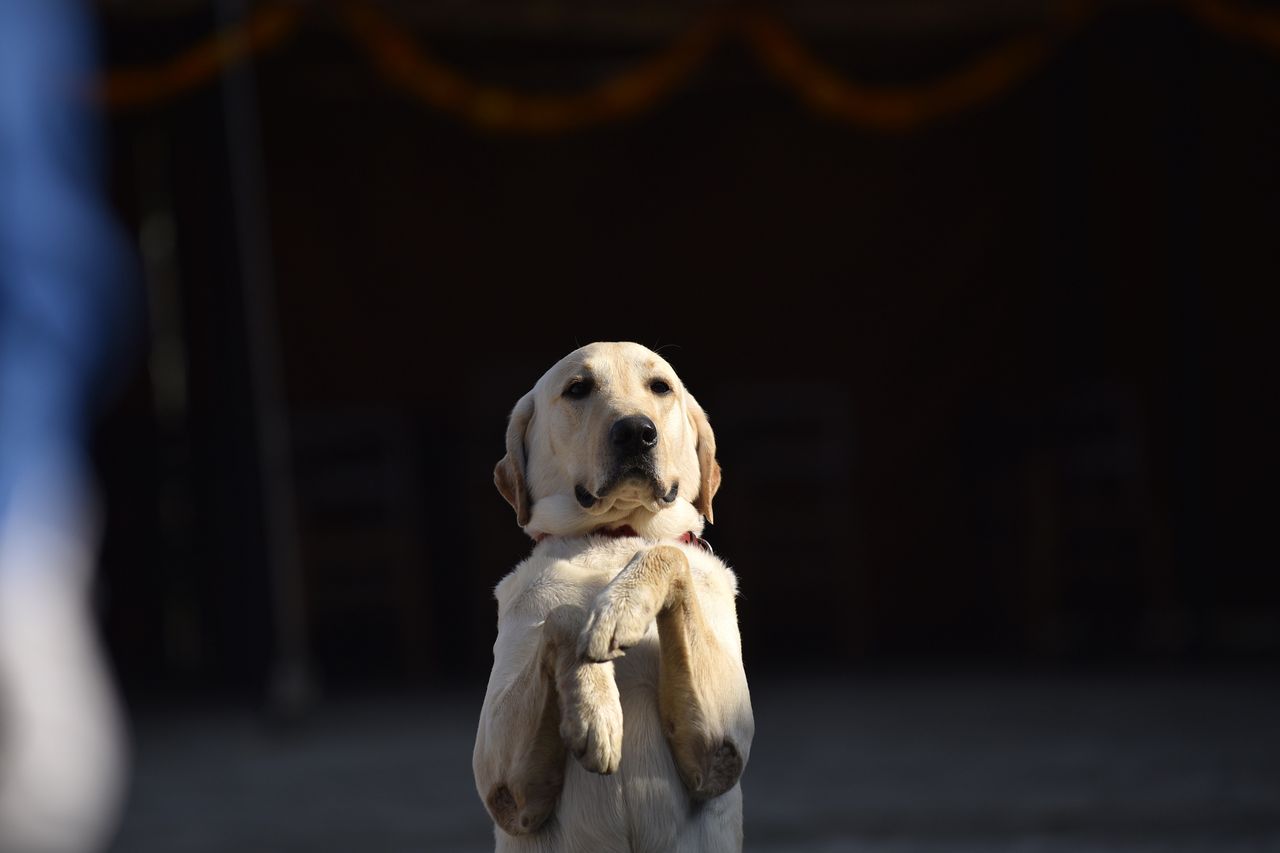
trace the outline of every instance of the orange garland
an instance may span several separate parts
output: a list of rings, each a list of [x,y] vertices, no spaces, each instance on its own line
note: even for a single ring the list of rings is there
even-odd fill
[[[426,54],[407,36],[366,3],[347,2],[341,7],[350,32],[386,79],[443,111],[453,113],[485,129],[514,132],[539,133],[563,132],[630,117],[656,104],[699,68],[723,35],[724,19],[713,15],[697,23],[662,53],[641,65],[582,93],[563,95],[525,94],[475,83]]]
[[[386,80],[436,108],[486,130],[534,134],[565,132],[628,118],[652,108],[692,76],[727,36],[740,36],[764,69],[790,87],[811,109],[839,120],[883,132],[907,132],[989,102],[1027,79],[1048,62],[1058,44],[1087,20],[1093,7],[1070,1],[1060,22],[1045,32],[1014,38],[941,79],[911,86],[871,86],[849,80],[815,57],[777,17],[741,7],[702,18],[658,55],[579,94],[529,94],[478,83],[436,60],[369,2],[342,0],[340,12],[347,31]],[[109,108],[134,107],[163,101],[211,80],[226,66],[279,45],[299,27],[303,5],[295,3],[274,3],[257,8],[240,28],[219,32],[174,59],[154,67],[109,71],[93,92],[98,102]],[[1222,0],[1180,0],[1184,9],[1195,19],[1225,35],[1280,49],[1280,15]]]
[[[226,66],[278,45],[296,30],[300,20],[301,7],[294,4],[274,4],[257,8],[239,28],[225,30],[210,37],[174,59],[155,67],[122,69],[109,71],[94,90],[93,95],[98,102],[109,108],[133,107],[162,101],[214,79]]]
[[[748,42],[764,66],[788,85],[815,111],[847,122],[887,132],[905,132],[989,101],[1027,78],[1049,60],[1052,38],[1039,35],[1016,38],[943,78],[915,86],[869,86],[848,80],[815,58],[793,34],[772,17],[754,13],[743,20],[743,30]]]
[[[1183,7],[1190,15],[1204,24],[1231,38],[1260,44],[1275,50],[1280,50],[1280,16],[1276,12],[1220,0],[1184,0]]]

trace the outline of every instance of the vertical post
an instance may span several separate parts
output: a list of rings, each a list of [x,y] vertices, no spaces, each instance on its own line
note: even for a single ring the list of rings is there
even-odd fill
[[[1070,653],[1081,638],[1073,630],[1069,605],[1072,567],[1064,562],[1064,540],[1073,533],[1062,525],[1061,449],[1050,420],[1058,418],[1057,405],[1066,391],[1077,391],[1083,380],[1096,379],[1095,330],[1091,328],[1088,284],[1093,264],[1089,212],[1093,198],[1090,147],[1094,142],[1088,96],[1087,47],[1049,72],[1049,97],[1044,108],[1042,178],[1042,247],[1041,294],[1030,320],[1036,325],[1034,357],[1040,370],[1038,396],[1042,401],[1023,449],[1025,482],[1028,496],[1027,568],[1023,590],[1027,647],[1043,656]]]
[[[1207,397],[1204,360],[1205,326],[1200,245],[1202,241],[1199,118],[1197,85],[1201,72],[1199,32],[1184,21],[1176,22],[1166,61],[1172,93],[1168,126],[1170,203],[1169,236],[1173,327],[1171,365],[1173,377],[1171,399],[1174,486],[1172,504],[1174,559],[1184,614],[1189,610],[1189,643],[1198,651],[1210,638],[1215,599],[1211,576],[1205,570],[1206,539],[1209,533],[1203,494],[1206,484],[1204,426]]]
[[[278,341],[274,283],[262,143],[252,66],[248,60],[227,71],[222,85],[235,231],[244,311],[248,357],[262,493],[268,568],[271,578],[274,642],[268,699],[271,712],[287,718],[303,714],[315,697],[309,657],[303,578],[299,550],[297,508],[292,467],[292,447],[287,408],[284,398]],[[234,27],[246,18],[246,0],[217,0],[219,26]]]

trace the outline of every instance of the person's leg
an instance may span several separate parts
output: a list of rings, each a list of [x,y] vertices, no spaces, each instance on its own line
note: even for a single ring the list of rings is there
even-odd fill
[[[98,539],[86,449],[91,402],[105,375],[125,307],[125,251],[99,196],[99,129],[83,95],[93,64],[92,36],[84,4],[70,0],[5,0],[0,3],[0,851],[88,851],[101,848],[114,823],[122,774],[119,717],[100,654],[87,597]]]
[[[10,853],[87,853],[103,849],[114,829],[122,793],[124,760],[121,718],[100,650],[89,597],[97,532],[86,488],[68,471],[66,478],[50,477],[43,482],[22,485],[0,527],[0,849]]]

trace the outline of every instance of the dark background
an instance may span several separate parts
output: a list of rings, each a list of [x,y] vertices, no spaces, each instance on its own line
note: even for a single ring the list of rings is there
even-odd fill
[[[974,668],[1022,673],[1273,671],[1280,654],[1280,581],[1275,533],[1278,411],[1272,338],[1280,226],[1280,53],[1221,35],[1169,4],[1111,6],[1006,95],[908,133],[887,133],[814,114],[729,40],[674,96],[633,119],[548,137],[486,131],[429,108],[380,79],[321,5],[293,39],[250,66],[251,130],[237,124],[235,81],[216,81],[155,105],[110,112],[115,202],[142,246],[150,308],[147,341],[96,442],[107,515],[103,576],[106,636],[130,704],[142,709],[181,697],[265,705],[279,644],[255,379],[271,373],[252,352],[245,302],[273,293],[277,323],[269,323],[290,447],[286,494],[297,512],[306,648],[321,704],[338,697],[457,688],[478,707],[495,626],[491,589],[530,547],[490,480],[510,405],[561,355],[592,340],[632,340],[659,347],[711,415],[725,476],[708,538],[739,574],[745,655],[752,678]],[[421,42],[470,76],[519,89],[577,91],[654,53],[693,15],[653,2],[575,18],[575,7],[503,3],[495,13],[405,2],[380,5]],[[800,4],[782,13],[817,54],[851,78],[905,86],[931,79],[1044,18],[1041,6],[867,3],[843,9]],[[158,8],[122,3],[103,7],[108,65],[147,65],[174,55],[217,27],[214,9],[196,2]]]
[[[707,408],[718,431],[725,477],[711,540],[743,577],[742,624],[753,669],[795,660],[840,666],[922,655],[1031,660],[1273,657],[1280,648],[1280,587],[1274,531],[1277,414],[1267,292],[1275,277],[1280,228],[1280,60],[1207,31],[1174,9],[1139,7],[1106,14],[1008,97],[910,135],[883,135],[812,115],[729,44],[672,100],[633,120],[550,138],[478,132],[387,87],[323,15],[255,69],[271,273],[275,281],[283,394],[294,435],[303,560],[317,666],[327,681],[465,676],[484,669],[494,619],[490,589],[528,547],[490,481],[509,407],[558,356],[590,340],[631,339],[663,350]],[[215,84],[161,105],[112,115],[118,206],[137,232],[145,216],[171,228],[172,251],[153,272],[170,290],[159,334],[178,341],[185,400],[157,404],[156,359],[140,358],[99,444],[108,508],[109,635],[127,681],[158,687],[179,681],[253,689],[272,637],[254,419],[223,92]],[[482,79],[585,85],[652,52],[608,31],[564,43],[543,33],[461,37],[436,22],[436,50]],[[986,45],[921,26],[927,43],[815,39],[848,73],[910,81]],[[118,64],[167,57],[215,26],[198,4],[182,15],[108,15],[108,56]]]

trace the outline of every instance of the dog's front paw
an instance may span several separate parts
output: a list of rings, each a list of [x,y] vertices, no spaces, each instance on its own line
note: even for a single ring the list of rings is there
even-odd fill
[[[617,771],[622,757],[623,718],[619,695],[610,666],[599,664],[580,664],[575,674],[560,688],[561,704],[560,734],[566,747],[588,771],[600,774],[611,774]]]
[[[660,545],[638,552],[607,587],[596,596],[578,640],[578,653],[581,658],[593,661],[608,661],[622,656],[626,650],[640,642],[648,632],[659,612],[665,605],[675,579],[689,574],[689,564],[683,552],[674,546]]]
[[[648,596],[627,595],[625,590],[606,590],[597,600],[589,615],[579,640],[579,656],[590,661],[609,661],[622,656],[627,650],[640,642],[649,630],[656,615],[657,608],[655,603],[647,600]]]

